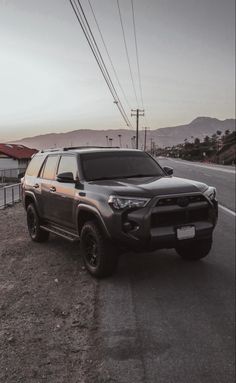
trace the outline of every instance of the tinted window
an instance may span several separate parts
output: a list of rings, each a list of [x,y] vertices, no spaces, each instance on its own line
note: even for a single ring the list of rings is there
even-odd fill
[[[30,162],[28,168],[27,166],[26,174],[30,176],[38,176],[39,171],[44,160],[45,156],[41,155],[35,155]]]
[[[116,152],[110,152],[88,153],[81,155],[82,163],[85,179],[90,180],[102,179],[127,178],[132,177],[157,176],[163,176],[164,174],[160,166],[147,154],[143,152],[126,152],[118,151]]]
[[[58,156],[49,156],[46,161],[46,163],[44,167],[43,175],[42,177],[46,179],[54,179],[55,177],[56,168],[58,160]]]
[[[61,157],[57,173],[58,174],[65,172],[72,172],[75,180],[77,177],[77,160],[75,156],[72,156],[66,155]]]

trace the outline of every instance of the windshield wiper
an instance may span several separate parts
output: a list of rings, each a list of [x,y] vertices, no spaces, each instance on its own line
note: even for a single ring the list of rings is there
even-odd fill
[[[147,174],[134,174],[136,175],[125,176],[121,178],[137,178],[141,177],[139,178],[144,177],[160,177],[163,175]]]
[[[91,179],[87,180],[90,182],[95,181],[105,180],[122,179],[132,178],[151,177],[162,177],[162,175],[147,174],[134,174],[136,175],[131,175],[125,176],[127,175],[113,176],[107,176]]]
[[[114,176],[116,177],[112,176],[108,176],[110,177],[101,177],[87,180],[90,182],[93,181],[107,180],[120,179],[124,177],[120,176]]]

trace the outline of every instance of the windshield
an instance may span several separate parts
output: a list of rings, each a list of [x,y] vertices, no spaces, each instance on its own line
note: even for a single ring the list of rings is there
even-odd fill
[[[88,153],[81,155],[82,165],[83,170],[86,181],[97,180],[121,178],[140,177],[144,177],[151,176],[160,177],[165,175],[163,171],[159,165],[149,155],[144,152],[133,152],[116,151],[110,152]]]

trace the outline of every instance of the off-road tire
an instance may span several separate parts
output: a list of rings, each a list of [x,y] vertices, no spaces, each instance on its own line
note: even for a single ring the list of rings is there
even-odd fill
[[[40,220],[34,204],[29,204],[27,208],[27,223],[29,234],[32,240],[36,242],[46,242],[49,238],[49,232],[46,231],[40,228]]]
[[[211,249],[212,243],[212,238],[208,238],[210,239],[199,240],[186,244],[180,244],[176,247],[176,251],[183,259],[191,261],[196,261],[207,256],[209,253]]]
[[[83,259],[86,268],[90,274],[98,278],[108,277],[114,273],[117,267],[118,259],[118,254],[116,249],[105,236],[102,232],[97,223],[93,221],[88,221],[83,225],[80,236],[80,246]]]

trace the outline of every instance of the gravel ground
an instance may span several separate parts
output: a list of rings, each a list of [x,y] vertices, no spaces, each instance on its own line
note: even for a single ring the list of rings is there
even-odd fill
[[[26,219],[22,204],[18,204],[13,207],[0,212],[0,358],[0,382],[5,383],[39,383],[43,382],[54,383],[83,383],[97,382],[96,372],[98,367],[96,363],[96,298],[98,286],[96,281],[90,277],[84,269],[81,259],[78,255],[78,243],[71,243],[57,237],[51,236],[49,242],[42,244],[33,243],[29,238],[26,227]]]

